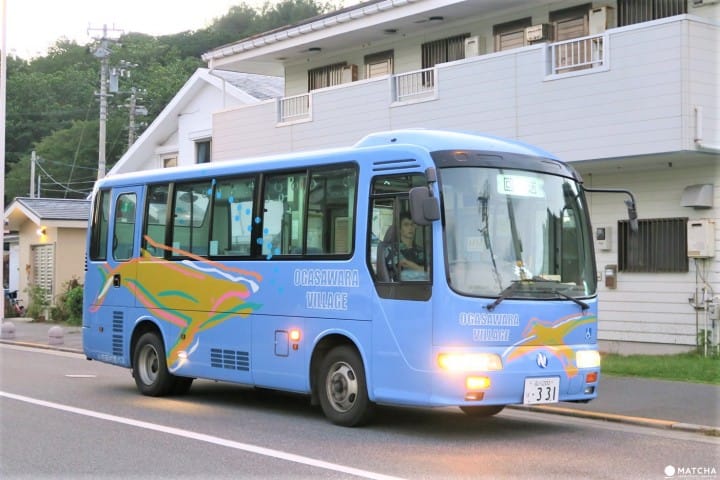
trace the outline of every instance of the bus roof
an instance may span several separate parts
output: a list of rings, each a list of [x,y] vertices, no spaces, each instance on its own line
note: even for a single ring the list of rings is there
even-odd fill
[[[521,154],[559,160],[556,156],[542,149],[523,142],[489,135],[467,132],[448,130],[436,130],[418,128],[371,133],[355,144],[355,148],[401,144],[423,147],[430,152],[453,150],[474,150],[491,152]]]

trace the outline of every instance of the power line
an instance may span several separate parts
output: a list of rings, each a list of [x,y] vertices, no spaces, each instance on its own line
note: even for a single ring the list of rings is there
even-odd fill
[[[36,165],[44,174],[51,182],[60,187],[65,191],[80,194],[84,194],[89,192],[73,189],[59,182],[51,175],[36,161]]]
[[[72,167],[74,166],[73,165],[55,160],[51,160],[43,158],[39,159],[43,161],[42,162],[55,164],[56,165],[73,168]],[[86,170],[95,171],[96,169],[95,167],[75,166],[74,168],[77,169],[82,169]]]

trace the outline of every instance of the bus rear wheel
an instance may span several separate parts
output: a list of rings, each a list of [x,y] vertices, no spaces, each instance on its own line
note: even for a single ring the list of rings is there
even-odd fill
[[[505,405],[490,405],[488,406],[463,406],[459,407],[466,415],[477,418],[491,417],[499,413],[504,409]]]
[[[331,350],[323,360],[320,368],[319,389],[319,398],[322,409],[326,417],[334,424],[349,427],[358,426],[368,421],[373,411],[373,406],[368,397],[365,373],[361,358],[354,348],[347,346],[340,346]]]
[[[153,332],[147,332],[140,337],[135,346],[133,360],[133,375],[137,388],[142,394],[150,396],[164,396],[172,392],[176,385],[177,378],[168,371],[166,362],[165,351],[163,344],[159,336]]]

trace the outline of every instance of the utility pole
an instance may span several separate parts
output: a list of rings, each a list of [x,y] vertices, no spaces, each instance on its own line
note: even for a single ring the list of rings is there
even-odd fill
[[[35,171],[37,158],[36,151],[33,150],[31,153],[31,160],[30,183],[30,198],[35,198]]]
[[[132,86],[128,105],[129,113],[128,136],[128,148],[130,148],[135,141],[136,137],[136,116],[144,116],[148,114],[147,108],[141,105],[137,105],[138,97],[138,93],[142,94],[144,90],[139,90]]]
[[[101,37],[93,37],[101,42],[93,55],[101,61],[100,84],[100,92],[98,95],[100,99],[99,136],[98,161],[98,179],[104,179],[106,167],[106,134],[107,112],[108,82],[108,73],[109,57],[111,53],[109,49],[110,43],[116,41],[108,37],[108,29],[107,25],[103,25]],[[112,28],[110,32],[118,32],[122,33],[122,31]],[[92,30],[98,30],[88,28],[88,34]]]
[[[134,87],[131,89],[131,93],[129,103],[129,113],[128,136],[128,150],[134,142],[135,138],[135,112],[137,99],[136,94],[136,90]]]

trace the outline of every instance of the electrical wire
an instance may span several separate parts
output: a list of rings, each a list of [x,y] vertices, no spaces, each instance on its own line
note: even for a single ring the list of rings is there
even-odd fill
[[[65,190],[70,192],[79,194],[84,195],[88,193],[88,191],[82,191],[73,189],[59,182],[43,168],[40,164],[36,163],[36,165],[51,182]]]

